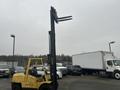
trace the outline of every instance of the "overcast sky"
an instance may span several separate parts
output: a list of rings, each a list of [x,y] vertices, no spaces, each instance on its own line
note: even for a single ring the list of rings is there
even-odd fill
[[[57,54],[62,54],[71,55],[80,53],[85,52],[89,52],[101,50],[107,51],[109,50],[108,43],[111,41],[116,41],[116,43],[112,44],[112,51],[116,53],[114,54],[119,57],[120,57],[120,0],[0,0],[0,55],[12,55],[12,43],[13,39],[9,36],[14,33],[16,37],[16,45],[15,54],[20,55],[41,55],[48,54],[49,50],[49,45],[48,32],[50,29],[50,12],[49,14],[50,6],[53,5],[56,9],[59,17],[64,16],[71,15],[73,16],[73,20],[64,22],[62,22],[56,25],[56,46]]]

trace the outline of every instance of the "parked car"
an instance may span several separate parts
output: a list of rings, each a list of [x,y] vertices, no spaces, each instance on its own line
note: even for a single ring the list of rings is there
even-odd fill
[[[67,75],[68,71],[67,73],[67,67],[63,66],[60,66],[56,68],[61,71],[63,76]]]
[[[43,75],[41,76],[45,75],[45,72],[43,70],[43,67],[39,67],[41,66],[37,67],[37,71],[38,75]],[[63,75],[61,69],[57,68],[57,72],[55,73],[57,73],[57,77],[58,79],[62,79]],[[47,66],[45,67],[44,68],[47,69],[47,73],[50,74],[49,66],[48,68]]]
[[[25,71],[24,67],[20,66],[18,66],[14,68],[14,72],[17,73],[24,73]]]
[[[0,65],[0,77],[9,77],[10,73],[10,71],[9,66],[5,65]]]
[[[67,67],[68,74],[71,75],[81,75],[82,74],[82,70],[80,66],[78,65],[71,65]]]
[[[57,68],[57,77],[58,79],[62,79],[63,75],[61,69]]]
[[[42,66],[41,67],[37,67],[37,74],[43,76],[45,75],[45,73]]]

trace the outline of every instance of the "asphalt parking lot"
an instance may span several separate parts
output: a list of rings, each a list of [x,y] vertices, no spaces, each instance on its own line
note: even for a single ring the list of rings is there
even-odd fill
[[[59,90],[120,90],[120,80],[116,80],[111,78],[102,77],[94,76],[68,76],[64,78],[59,81],[60,85],[59,86]]]
[[[10,81],[10,79],[8,78],[0,78],[0,90],[11,90]]]
[[[58,90],[120,90],[120,80],[116,80],[111,78],[106,78],[94,76],[67,76],[63,77],[63,79],[59,80],[59,86]],[[11,90],[10,85],[10,79],[6,78],[0,78],[0,90]]]

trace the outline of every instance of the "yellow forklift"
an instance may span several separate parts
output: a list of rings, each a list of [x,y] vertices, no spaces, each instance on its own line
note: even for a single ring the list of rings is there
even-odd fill
[[[29,89],[30,87],[32,90],[36,89],[37,90],[57,90],[58,88],[57,76],[56,71],[56,52],[55,37],[55,22],[57,23],[63,21],[71,20],[72,18],[72,16],[60,17],[57,16],[57,13],[55,8],[53,7],[51,7],[50,13],[51,27],[51,31],[49,31],[49,49],[48,60],[50,64],[50,75],[47,75],[46,71],[45,70],[45,75],[40,77],[40,76],[34,75],[32,74],[31,76],[30,72],[29,74],[31,61],[33,59],[29,59],[28,66],[27,64],[26,72],[24,73],[14,74],[12,80],[12,90],[21,90],[23,88]],[[49,80],[47,76],[50,76],[51,80]]]
[[[46,70],[43,66],[43,63],[42,58],[29,58],[27,66],[24,73],[18,73],[14,74],[12,78],[11,85],[12,90],[20,90],[25,89],[29,90],[27,89],[34,90],[52,90],[52,81],[50,79],[50,74],[48,74]],[[44,75],[38,75],[37,72],[35,74],[35,70],[34,71],[33,73],[32,70],[35,69],[38,69],[35,67],[39,67],[39,66],[43,68]]]

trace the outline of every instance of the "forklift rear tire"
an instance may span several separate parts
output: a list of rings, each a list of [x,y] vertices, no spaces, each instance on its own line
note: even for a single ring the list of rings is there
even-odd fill
[[[40,86],[39,90],[52,90],[51,86],[49,84],[45,84],[41,86]]]
[[[21,90],[21,84],[17,83],[12,83],[12,87],[11,85],[12,90]]]

